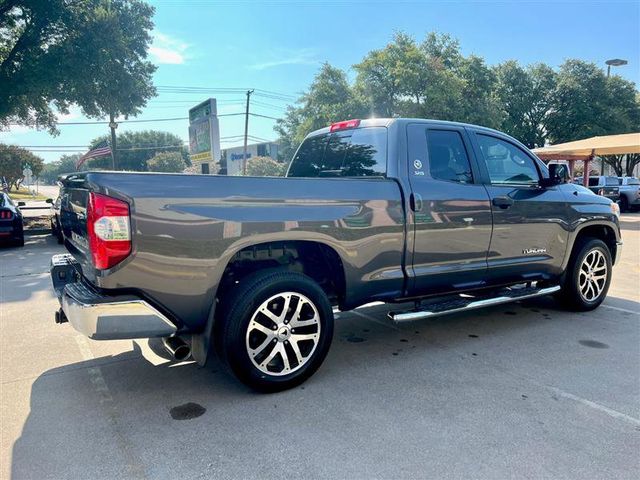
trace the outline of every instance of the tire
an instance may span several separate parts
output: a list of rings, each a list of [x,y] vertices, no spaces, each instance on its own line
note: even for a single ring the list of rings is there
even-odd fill
[[[216,343],[219,355],[238,379],[250,387],[261,392],[277,392],[297,386],[310,377],[321,365],[329,350],[333,334],[333,314],[331,305],[324,291],[311,278],[299,273],[277,270],[268,270],[255,273],[243,278],[222,306],[216,330]],[[285,305],[290,305],[286,313]]]
[[[601,240],[594,238],[585,238],[575,245],[562,285],[562,289],[556,297],[569,309],[575,311],[589,311],[598,307],[606,297],[611,282],[612,268],[611,254],[606,244]],[[597,278],[603,275],[605,278]]]
[[[629,203],[627,198],[625,197],[627,196],[621,196],[620,201],[620,211],[623,212],[628,212],[629,210]]]
[[[14,245],[17,247],[24,247],[25,244],[24,235],[23,233],[18,239],[14,241]]]

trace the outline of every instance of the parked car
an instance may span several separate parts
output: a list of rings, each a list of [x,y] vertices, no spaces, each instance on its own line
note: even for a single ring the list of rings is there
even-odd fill
[[[588,180],[588,188],[595,194],[606,197],[615,202],[618,202],[620,198],[618,178],[613,176],[590,176]],[[582,185],[583,181],[581,176],[574,181]]]
[[[19,207],[26,204],[20,200],[16,205],[6,192],[0,192],[0,243],[18,246],[24,246],[23,217]]]
[[[394,321],[403,322],[551,294],[576,312],[598,308],[608,292],[613,266],[621,252],[618,204],[569,182],[565,165],[546,165],[518,141],[498,131],[472,125],[413,119],[372,119],[340,122],[309,134],[298,149],[284,178],[109,172],[82,172],[67,177],[62,183],[61,225],[69,254],[52,257],[51,277],[62,308],[55,315],[59,324],[69,320],[77,331],[98,340],[163,336],[166,348],[181,360],[190,354],[201,365],[214,350],[242,382],[260,391],[274,391],[297,386],[317,370],[329,350],[333,335],[334,309],[349,310],[373,301],[403,304],[389,314]]]
[[[62,244],[64,240],[62,229],[60,225],[60,210],[61,198],[59,195],[54,201],[51,199],[47,199],[47,202],[51,204],[50,213],[51,221],[51,231],[53,236],[56,237],[58,244]]]
[[[620,207],[623,212],[636,209],[640,207],[640,180],[635,177],[618,177],[620,196]]]

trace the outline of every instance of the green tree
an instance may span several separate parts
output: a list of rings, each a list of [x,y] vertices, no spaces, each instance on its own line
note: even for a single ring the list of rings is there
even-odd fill
[[[603,70],[592,63],[574,59],[565,61],[558,74],[557,86],[552,97],[552,108],[548,118],[549,138],[553,144],[601,135],[632,132],[640,130],[640,105],[637,100],[637,94],[634,84],[615,75],[607,78]]]
[[[530,148],[544,146],[548,133],[547,120],[552,107],[552,100],[557,81],[555,72],[548,66],[543,64],[537,64],[524,68],[515,61],[511,60],[499,65],[495,69],[496,78],[495,93],[498,103],[503,115],[501,120],[500,129],[513,136]]]
[[[45,183],[54,185],[58,177],[64,174],[76,172],[76,164],[82,155],[83,154],[77,153],[79,154],[64,155],[58,160],[53,162],[45,163],[39,178]],[[81,170],[86,169],[85,165],[80,167]]]
[[[309,132],[326,126],[333,122],[353,118],[361,117],[365,109],[347,81],[346,74],[341,70],[325,63],[315,78],[307,92],[298,100],[298,105],[289,107],[284,119],[278,121],[275,129],[280,135],[280,147],[281,158],[288,160],[292,157],[294,150]]]
[[[169,132],[151,130],[135,132],[130,131],[119,133],[117,137],[117,166],[119,170],[140,171],[147,171],[147,161],[159,153],[170,151],[178,152],[186,165],[190,165],[188,151],[181,138]],[[111,156],[106,156],[88,160],[88,168],[111,169]],[[110,138],[105,135],[95,139],[90,143],[91,147]]]
[[[32,172],[33,178],[38,178],[43,168],[44,163],[42,158],[37,156],[25,149],[17,146],[11,145],[0,144],[0,177],[4,177],[9,185],[14,187],[17,190],[24,179],[23,170],[28,167]]]
[[[287,167],[286,163],[279,162],[269,157],[261,157],[259,156],[248,159],[247,164],[247,176],[268,176],[273,177],[282,176],[286,173]]]
[[[183,172],[187,165],[184,159],[180,153],[175,151],[171,152],[164,152],[158,153],[147,161],[147,170],[154,172]]]
[[[86,116],[93,118],[136,115],[155,92],[151,79],[156,67],[146,60],[154,9],[142,0],[89,0],[79,1],[57,0],[38,1],[28,0],[3,0],[0,4],[0,127],[14,123],[48,129],[57,134],[55,109],[66,114],[71,104],[78,104]]]

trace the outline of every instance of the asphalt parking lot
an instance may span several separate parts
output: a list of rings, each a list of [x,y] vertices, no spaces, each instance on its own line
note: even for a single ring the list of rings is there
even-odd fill
[[[637,478],[640,466],[640,237],[640,213],[622,215],[624,250],[605,304],[594,312],[575,314],[558,310],[550,298],[400,325],[388,321],[384,305],[338,315],[333,346],[324,365],[306,384],[291,391],[269,395],[255,394],[231,377],[215,362],[205,367],[169,361],[156,342],[140,341],[95,342],[78,335],[68,324],[57,326],[52,319],[58,304],[49,285],[48,264],[51,255],[63,251],[52,236],[28,237],[25,248],[0,248],[1,478],[321,478]]]

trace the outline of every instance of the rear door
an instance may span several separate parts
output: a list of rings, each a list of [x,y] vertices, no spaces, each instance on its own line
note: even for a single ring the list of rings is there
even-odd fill
[[[408,143],[408,165],[411,193],[409,217],[414,238],[414,249],[410,274],[414,278],[409,283],[409,295],[421,295],[483,286],[487,266],[487,252],[490,244],[492,225],[490,201],[486,189],[479,181],[479,174],[467,133],[463,128],[415,123],[407,125]]]
[[[540,181],[543,175],[542,167],[531,153],[507,137],[476,130],[472,135],[476,152],[490,198],[493,217],[493,231],[488,258],[488,280],[497,283],[533,280],[561,273],[561,264],[565,254],[568,236],[570,211],[560,186],[541,188]]]

